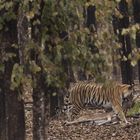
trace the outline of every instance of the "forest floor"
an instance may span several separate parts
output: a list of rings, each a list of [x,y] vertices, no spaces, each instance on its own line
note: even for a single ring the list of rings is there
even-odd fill
[[[90,122],[78,123],[70,125],[64,125],[64,121],[62,120],[54,120],[50,121],[48,130],[47,131],[47,140],[140,140],[140,116],[137,116],[137,118],[127,118],[128,121],[132,123],[133,124],[126,126],[128,127],[122,127],[119,123],[115,124],[112,124],[96,125]]]

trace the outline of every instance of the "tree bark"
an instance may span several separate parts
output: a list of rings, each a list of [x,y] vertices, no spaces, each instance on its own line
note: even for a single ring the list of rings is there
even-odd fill
[[[5,135],[6,140],[25,140],[25,125],[24,110],[24,106],[23,101],[18,99],[19,93],[18,95],[18,91],[11,91],[10,88],[9,81],[10,81],[12,66],[13,65],[8,63],[6,67],[5,76],[6,74],[4,81],[5,81],[4,85],[5,85],[4,89],[5,97],[5,105],[6,111],[5,109],[6,125],[6,137]]]
[[[123,17],[122,18],[116,17],[117,16],[113,15],[113,21],[114,31],[118,36],[119,41],[121,44],[122,48],[120,50],[120,55],[122,56],[120,64],[121,66],[121,68],[122,82],[128,84],[132,84],[133,82],[133,71],[132,67],[130,63],[130,61],[128,58],[125,62],[123,59],[123,57],[129,58],[128,57],[128,55],[131,54],[132,50],[131,47],[130,36],[129,34],[125,35],[122,35],[122,32],[123,28],[127,28],[129,27],[129,23],[128,6],[128,2],[127,4],[126,0],[121,0],[119,3],[118,8],[115,9],[117,10],[121,13]]]
[[[138,0],[133,0],[133,11],[134,19],[135,23],[136,23],[140,24],[140,1]],[[136,42],[137,48],[139,48],[140,50],[140,30],[138,30],[136,34]],[[138,74],[139,84],[140,82],[140,60],[138,60]]]
[[[45,81],[45,76],[43,72],[43,67],[41,63],[41,61],[39,57],[40,53],[35,50],[32,50],[32,54],[31,59],[35,61],[36,65],[38,65],[39,66],[41,70],[35,74],[32,74],[34,86],[33,89],[33,140],[46,140],[45,129],[47,123],[45,122],[48,122],[48,118],[45,118],[46,112],[45,114],[46,110],[45,104],[46,98],[45,100],[46,95],[45,95],[47,91],[44,90],[46,90]],[[41,18],[44,5],[44,1],[42,0],[40,2],[39,0],[40,7],[39,14],[37,13],[31,21],[32,37],[32,38],[36,44],[35,48],[36,47],[41,47],[42,31],[42,23],[37,25],[33,25],[33,23],[35,20],[39,20],[41,23]],[[39,32],[36,32],[37,31]]]
[[[22,67],[23,65],[23,78],[26,78],[24,79],[31,77],[31,73],[29,68],[30,64],[29,63],[31,58],[30,53],[30,49],[28,44],[29,44],[31,40],[30,35],[29,28],[30,30],[30,23],[28,19],[27,20],[26,12],[28,12],[29,5],[26,5],[27,9],[25,10],[23,2],[22,1],[19,5],[18,10],[17,28],[17,33],[18,45],[19,63]],[[28,139],[28,135],[27,131],[31,131],[32,132],[33,123],[32,118],[33,112],[32,105],[30,111],[30,112],[26,110],[27,106],[27,102],[32,101],[32,94],[31,90],[32,88],[31,83],[30,83],[26,80],[26,83],[24,82],[21,83],[20,88],[22,94],[24,98],[25,115],[26,133],[26,139]],[[29,121],[30,123],[30,128],[27,128],[28,124]],[[30,88],[29,86],[27,89],[27,85],[28,85],[30,84]],[[34,139],[31,137],[30,135],[30,139]],[[31,113],[30,114],[30,115],[27,114]]]
[[[36,85],[37,85],[33,90],[33,140],[46,140],[45,135],[45,90],[44,92],[45,87],[43,86],[44,84],[44,80],[41,72],[39,73],[35,76],[36,81]]]
[[[2,140],[6,140],[6,117],[5,110],[6,112],[5,104],[5,100],[4,87],[3,83],[4,79],[4,77],[2,73],[0,75],[0,115],[1,113],[0,118],[0,139]]]
[[[16,57],[8,58],[8,60],[3,60],[3,58],[1,59],[4,66],[3,77],[1,77],[1,81],[2,79],[0,86],[1,90],[0,107],[1,116],[0,119],[0,139],[3,140],[25,140],[25,131],[24,112],[24,106],[22,100],[19,100],[18,98],[19,94],[17,90],[12,90],[10,89],[11,83],[11,76],[14,64],[19,62],[18,54],[18,50],[16,48],[12,47],[13,44],[17,44],[17,21],[13,19],[9,20],[11,21],[5,21],[5,26],[8,30],[5,31],[4,29],[0,32],[1,42],[1,50],[2,48],[5,54],[11,53],[15,55],[16,55]],[[5,12],[4,9],[3,12]]]

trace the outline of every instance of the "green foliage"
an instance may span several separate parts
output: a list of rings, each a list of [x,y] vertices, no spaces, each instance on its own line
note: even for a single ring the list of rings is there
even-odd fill
[[[43,6],[41,5],[41,1],[36,0],[32,1],[28,0],[21,1],[18,0],[14,1],[0,1],[0,9],[3,13],[3,16],[0,17],[0,30],[6,29],[5,24],[6,22],[17,18],[17,11],[14,11],[16,5],[18,4],[23,9],[25,16],[30,24],[32,19],[34,31],[35,33],[40,36],[40,42],[31,38],[24,47],[23,51],[25,63],[24,65],[14,64],[13,71],[11,79],[12,84],[11,87],[13,89],[18,87],[21,83],[25,67],[28,67],[28,70],[34,75],[41,71],[45,74],[46,82],[51,86],[57,87],[61,87],[65,86],[66,82],[69,78],[62,62],[63,60],[68,61],[71,65],[74,74],[77,74],[78,70],[84,71],[87,76],[89,75],[93,77],[98,81],[102,81],[105,79],[112,78],[113,65],[113,61],[120,59],[120,55],[118,55],[117,51],[120,47],[120,44],[117,43],[117,38],[113,31],[112,22],[112,14],[115,10],[116,5],[118,4],[119,0],[112,1],[94,0],[89,1],[85,0],[77,0],[79,1],[71,0],[62,0],[58,1],[54,0],[44,0]],[[97,10],[96,11],[97,25],[98,29],[96,33],[91,33],[89,29],[84,25],[85,21],[85,18],[83,14],[83,7],[86,8],[90,5],[95,5]],[[133,43],[136,38],[136,33],[139,29],[139,25],[134,25],[122,30],[122,34],[131,34],[131,39]],[[133,48],[132,54],[130,54],[127,59],[126,57],[121,58],[125,61],[130,58],[132,66],[135,66],[138,59],[140,59],[140,56],[137,49],[134,46]],[[16,54],[7,53],[1,55],[4,61],[3,62],[13,58]],[[94,45],[99,51],[93,54],[89,45]],[[31,58],[32,50],[40,63],[38,64],[35,57],[32,61]],[[65,31],[69,34],[67,36],[62,38],[60,34]],[[3,71],[3,65],[0,66],[0,71]],[[119,13],[115,14],[119,17],[123,16]],[[30,2],[31,6],[29,9],[29,3]],[[18,46],[16,43],[15,45],[17,48]],[[29,24],[31,30],[33,30]],[[41,28],[39,30],[38,26]]]
[[[41,68],[34,62],[36,61],[30,61],[30,71],[34,74],[35,74],[41,70]]]
[[[14,6],[18,3],[15,1],[16,2],[11,1],[7,1],[3,0],[5,1],[0,1],[0,11],[2,15],[0,18],[0,30],[4,29],[5,23],[14,19],[16,19],[16,14],[14,10]],[[6,30],[8,29],[6,28],[5,28]]]
[[[127,112],[127,115],[130,116],[135,115],[140,113],[140,102],[136,102],[132,108]]]
[[[0,73],[3,73],[4,71],[4,66],[5,68],[4,64],[0,64]]]
[[[105,29],[104,30],[98,33],[97,36],[93,36],[91,43],[97,45],[95,46],[99,49],[99,53],[95,54],[93,54],[88,46],[89,44],[89,40],[92,38],[88,35],[90,34],[90,30],[83,26],[84,19],[83,12],[83,7],[93,3],[94,2],[87,3],[83,1],[62,1],[59,2],[51,0],[53,1],[45,1],[45,3],[42,15],[42,19],[41,23],[43,24],[42,36],[42,40],[45,46],[45,42],[46,42],[48,49],[47,56],[51,62],[56,66],[54,67],[61,67],[61,69],[56,69],[59,71],[52,70],[56,74],[54,78],[50,78],[51,76],[55,74],[48,72],[47,75],[47,82],[54,84],[53,80],[58,82],[62,80],[59,75],[64,75],[65,78],[66,73],[67,72],[63,71],[63,67],[61,63],[62,59],[69,60],[72,65],[72,70],[73,68],[74,72],[78,71],[79,67],[83,71],[91,75],[94,75],[96,79],[101,79],[101,77],[106,77],[107,73],[103,73],[101,74],[99,70],[102,72],[108,71],[108,64],[112,67],[110,64],[111,59],[112,55],[112,48],[110,47],[110,43],[112,46],[112,36],[109,31],[111,31],[110,27],[112,26],[110,21],[110,25],[108,26],[108,22],[107,21],[104,25],[102,21],[99,26],[101,25],[101,29]],[[64,31],[68,32],[68,40],[66,41],[62,39],[59,35],[62,31]],[[97,2],[97,7],[100,7],[105,9],[103,4]],[[105,15],[103,21],[105,21],[105,17],[108,21],[108,15]],[[108,14],[112,15],[111,14],[112,11],[108,9]],[[97,11],[97,12],[101,18],[99,11]],[[51,46],[55,44],[55,48]],[[109,28],[104,28],[107,26]],[[115,42],[114,45],[116,45]]]
[[[21,85],[22,79],[24,78],[23,67],[23,66],[18,65],[20,64],[15,63],[13,67],[13,69],[11,79],[11,89],[13,90],[17,88]]]

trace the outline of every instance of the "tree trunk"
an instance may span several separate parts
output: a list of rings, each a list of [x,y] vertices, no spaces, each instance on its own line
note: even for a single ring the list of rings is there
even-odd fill
[[[91,32],[95,32],[97,30],[96,19],[95,12],[96,14],[96,6],[94,5],[90,5],[86,8],[88,9],[85,9],[84,13],[85,17],[85,22],[86,26],[90,29]]]
[[[119,41],[121,44],[122,48],[120,50],[120,55],[122,56],[121,63],[121,69],[122,81],[123,83],[132,84],[133,82],[133,71],[132,67],[130,63],[130,60],[128,59],[125,61],[122,59],[125,58],[123,57],[128,58],[128,56],[132,52],[131,47],[130,37],[129,33],[128,35],[122,35],[122,32],[123,28],[127,28],[129,27],[129,23],[128,8],[128,2],[127,4],[126,0],[121,0],[119,3],[118,8],[116,8],[117,11],[118,9],[120,13],[121,13],[123,17],[122,18],[116,17],[117,16],[113,15],[113,20],[114,32],[118,35]],[[117,31],[118,29],[119,33]]]
[[[50,89],[49,93],[50,91],[49,95],[50,93],[50,117],[54,117],[57,113],[58,105],[58,89],[54,89],[56,88],[55,87],[49,88],[47,89]]]
[[[2,127],[0,130],[0,139],[3,140],[25,140],[25,130],[24,111],[24,105],[22,101],[18,99],[19,94],[17,90],[14,90],[14,91],[10,89],[11,83],[11,76],[14,64],[19,62],[18,54],[18,50],[15,48],[11,47],[13,43],[17,44],[17,29],[16,31],[17,21],[15,20],[10,20],[10,21],[5,23],[5,25],[8,29],[8,31],[2,31],[1,34],[1,46],[6,54],[11,53],[16,55],[16,57],[12,58],[7,59],[9,60],[3,61],[4,66],[4,70],[1,84],[0,85],[2,90],[0,91],[2,92],[0,100],[0,110],[1,114],[0,121],[0,127]]]
[[[85,24],[85,25],[90,31],[90,33],[87,37],[88,43],[87,45],[90,49],[92,54],[94,55],[98,53],[99,53],[99,49],[97,48],[93,39],[93,35],[94,35],[96,31],[97,33],[97,27],[96,18],[95,14],[96,16],[96,6],[94,5],[90,5],[86,8],[85,6],[84,10]],[[86,75],[85,70],[86,72],[86,64],[85,62],[85,67],[83,71],[81,70],[79,70],[79,78],[82,80],[86,80],[84,79],[88,80],[91,80],[92,78],[92,76],[90,75]],[[101,72],[99,67],[97,68],[99,73]]]
[[[4,79],[4,77],[2,73],[0,75],[0,140],[6,140],[6,118],[5,114],[6,116],[5,111],[6,111],[5,104],[5,100],[4,87],[3,83]]]
[[[62,58],[61,62],[65,73],[66,73],[67,77],[66,84],[67,89],[69,86],[70,82],[74,82],[75,80],[74,74],[73,71],[71,62],[69,58],[65,58],[64,55],[66,55],[64,49],[62,49],[61,52]],[[68,33],[66,31],[62,31],[60,34],[60,38],[65,42],[66,41],[68,41]]]
[[[24,8],[24,4],[22,2],[19,4],[18,11],[17,28],[17,32],[18,46],[19,62],[22,67],[23,65],[23,71],[24,79],[29,79],[27,78],[31,77],[31,73],[29,67],[30,66],[29,62],[31,58],[30,53],[29,45],[28,45],[31,41],[29,29],[30,25],[29,21],[26,16],[27,9]],[[27,81],[23,83],[23,82],[21,83],[20,88],[22,94],[24,98],[25,110],[25,117],[26,135],[26,139],[33,139],[30,135],[29,137],[27,131],[31,131],[32,132],[33,123],[31,115],[32,117],[33,115],[33,110],[31,105],[30,110],[31,111],[27,111],[27,106],[28,102],[32,101],[32,88],[31,83],[26,80],[24,81]],[[28,127],[28,122],[30,122],[30,127]],[[30,7],[27,4],[27,8]],[[29,114],[30,112],[30,116]]]
[[[45,118],[45,100],[45,88],[46,90],[45,81],[45,76],[43,72],[43,67],[41,63],[41,61],[39,57],[39,52],[35,51],[38,49],[36,49],[32,51],[32,58],[35,62],[37,66],[39,66],[41,70],[38,72],[32,75],[33,79],[34,86],[33,89],[33,140],[46,140],[45,129],[46,126],[45,125],[49,123],[45,123],[48,121],[48,118]],[[41,18],[44,5],[44,1],[42,0],[41,0],[39,4],[40,4],[40,10],[39,12],[40,14],[37,13],[34,17],[31,22],[32,34],[32,38],[36,44],[35,47],[41,47],[42,31],[42,23],[37,25],[34,25],[33,21],[39,20],[41,23]],[[36,32],[37,31],[39,32]]]
[[[133,11],[134,19],[135,23],[136,23],[140,24],[140,1],[138,0],[133,0]],[[136,34],[136,42],[137,48],[139,48],[140,50],[140,30],[138,30]],[[140,60],[138,60],[138,74],[139,84],[140,82]]]
[[[14,64],[8,63],[7,62],[5,69],[6,67],[5,76],[6,74],[4,81],[5,81],[4,85],[5,101],[5,105],[6,111],[5,109],[6,125],[6,140],[25,140],[25,126],[24,109],[24,105],[22,101],[23,100],[19,100],[18,97],[19,96],[18,91],[11,91],[10,88],[10,84],[9,82],[11,77],[11,73],[13,65]]]
[[[45,90],[44,92],[45,87],[42,85],[44,85],[44,81],[42,73],[41,72],[39,73],[35,76],[36,81],[36,85],[38,86],[34,87],[33,92],[33,140],[46,140],[45,135]]]

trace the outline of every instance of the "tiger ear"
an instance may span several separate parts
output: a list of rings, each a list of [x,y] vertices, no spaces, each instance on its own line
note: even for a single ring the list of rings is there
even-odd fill
[[[128,88],[130,90],[134,89],[135,84],[133,83],[131,83]]]
[[[124,84],[120,86],[122,87],[121,88],[124,90],[131,90],[135,87],[132,85]]]

